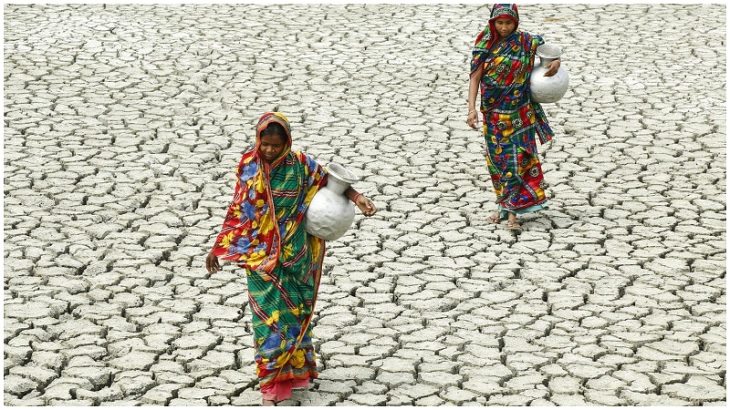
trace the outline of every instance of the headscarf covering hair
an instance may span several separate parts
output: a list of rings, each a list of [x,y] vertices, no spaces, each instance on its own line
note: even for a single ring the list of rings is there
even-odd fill
[[[485,51],[491,48],[495,40],[499,38],[498,34],[494,25],[494,20],[501,18],[509,18],[515,22],[515,32],[519,24],[519,16],[518,9],[516,4],[493,4],[489,21],[483,30],[477,37],[474,44],[474,49],[476,50]]]
[[[518,9],[516,4],[496,4],[492,7],[492,11],[490,17],[490,23],[499,18],[510,18],[517,26],[519,23],[519,16]]]

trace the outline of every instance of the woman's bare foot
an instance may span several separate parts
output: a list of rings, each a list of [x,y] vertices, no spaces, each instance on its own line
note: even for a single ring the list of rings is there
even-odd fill
[[[508,220],[508,229],[511,231],[515,233],[520,233],[522,229],[520,224],[517,222],[517,218],[515,213],[509,213]]]
[[[262,406],[276,406],[276,402],[272,400],[270,400],[262,399]]]
[[[488,221],[491,223],[495,224],[499,224],[501,220],[499,211],[496,211],[494,214],[488,217]]]

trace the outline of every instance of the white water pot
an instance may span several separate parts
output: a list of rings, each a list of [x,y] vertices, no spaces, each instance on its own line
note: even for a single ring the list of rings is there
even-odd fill
[[[328,241],[338,239],[348,230],[354,221],[355,213],[354,206],[351,201],[346,198],[344,194],[350,185],[357,181],[357,177],[342,166],[336,163],[331,163],[326,166],[329,175],[327,185],[319,190],[315,195],[305,214],[304,225],[307,232],[312,235]]]
[[[560,47],[550,44],[544,44],[537,47],[536,54],[539,58],[539,65],[534,66],[530,79],[530,83],[531,101],[539,103],[554,103],[561,99],[568,90],[569,82],[569,72],[561,66],[555,75],[549,77],[543,76],[548,69],[547,67],[549,63],[559,58],[562,53]]]

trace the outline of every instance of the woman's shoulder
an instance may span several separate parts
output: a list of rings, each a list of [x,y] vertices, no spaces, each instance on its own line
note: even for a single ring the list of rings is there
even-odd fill
[[[528,32],[523,30],[519,30],[520,34],[520,37],[526,42],[536,42],[540,44],[544,42],[542,36]]]
[[[307,154],[302,151],[292,151],[290,154],[292,155],[294,160],[295,160],[301,164],[305,165],[309,168],[316,168],[321,165],[311,156]]]
[[[305,163],[311,159],[313,158],[302,151],[291,151],[289,155],[294,159],[300,162],[301,162]]]

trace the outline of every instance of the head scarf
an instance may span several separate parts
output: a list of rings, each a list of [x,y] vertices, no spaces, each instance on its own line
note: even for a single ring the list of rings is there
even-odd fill
[[[261,144],[261,132],[267,128],[271,123],[276,123],[282,126],[286,133],[285,148],[280,155],[273,161],[269,165],[270,168],[274,168],[281,163],[281,162],[289,153],[291,151],[292,141],[290,124],[287,118],[281,112],[268,112],[261,116],[256,127],[256,143],[252,153],[259,159],[260,155],[259,149]]]
[[[279,258],[287,235],[299,226],[307,208],[317,190],[326,183],[326,172],[314,160],[302,153],[291,151],[292,141],[290,123],[283,114],[276,112],[268,112],[261,117],[256,127],[256,143],[254,147],[243,154],[236,173],[237,181],[234,195],[221,231],[213,247],[212,253],[226,260],[234,261],[244,268],[264,273],[272,272]],[[288,183],[293,185],[292,195],[296,195],[298,203],[296,210],[297,214],[281,227],[275,213],[270,176],[276,168],[279,175],[288,175]],[[259,150],[261,143],[261,133],[270,123],[279,123],[286,132],[285,150],[274,161],[268,163],[262,159]]]
[[[499,18],[510,18],[517,26],[519,23],[519,16],[518,9],[516,4],[495,4],[492,8],[490,19],[490,23]]]
[[[518,9],[516,4],[496,4],[493,5],[488,23],[483,30],[477,37],[474,44],[475,49],[489,50],[499,36],[494,25],[494,21],[499,18],[509,18],[515,22],[515,33],[519,25],[519,16]]]

